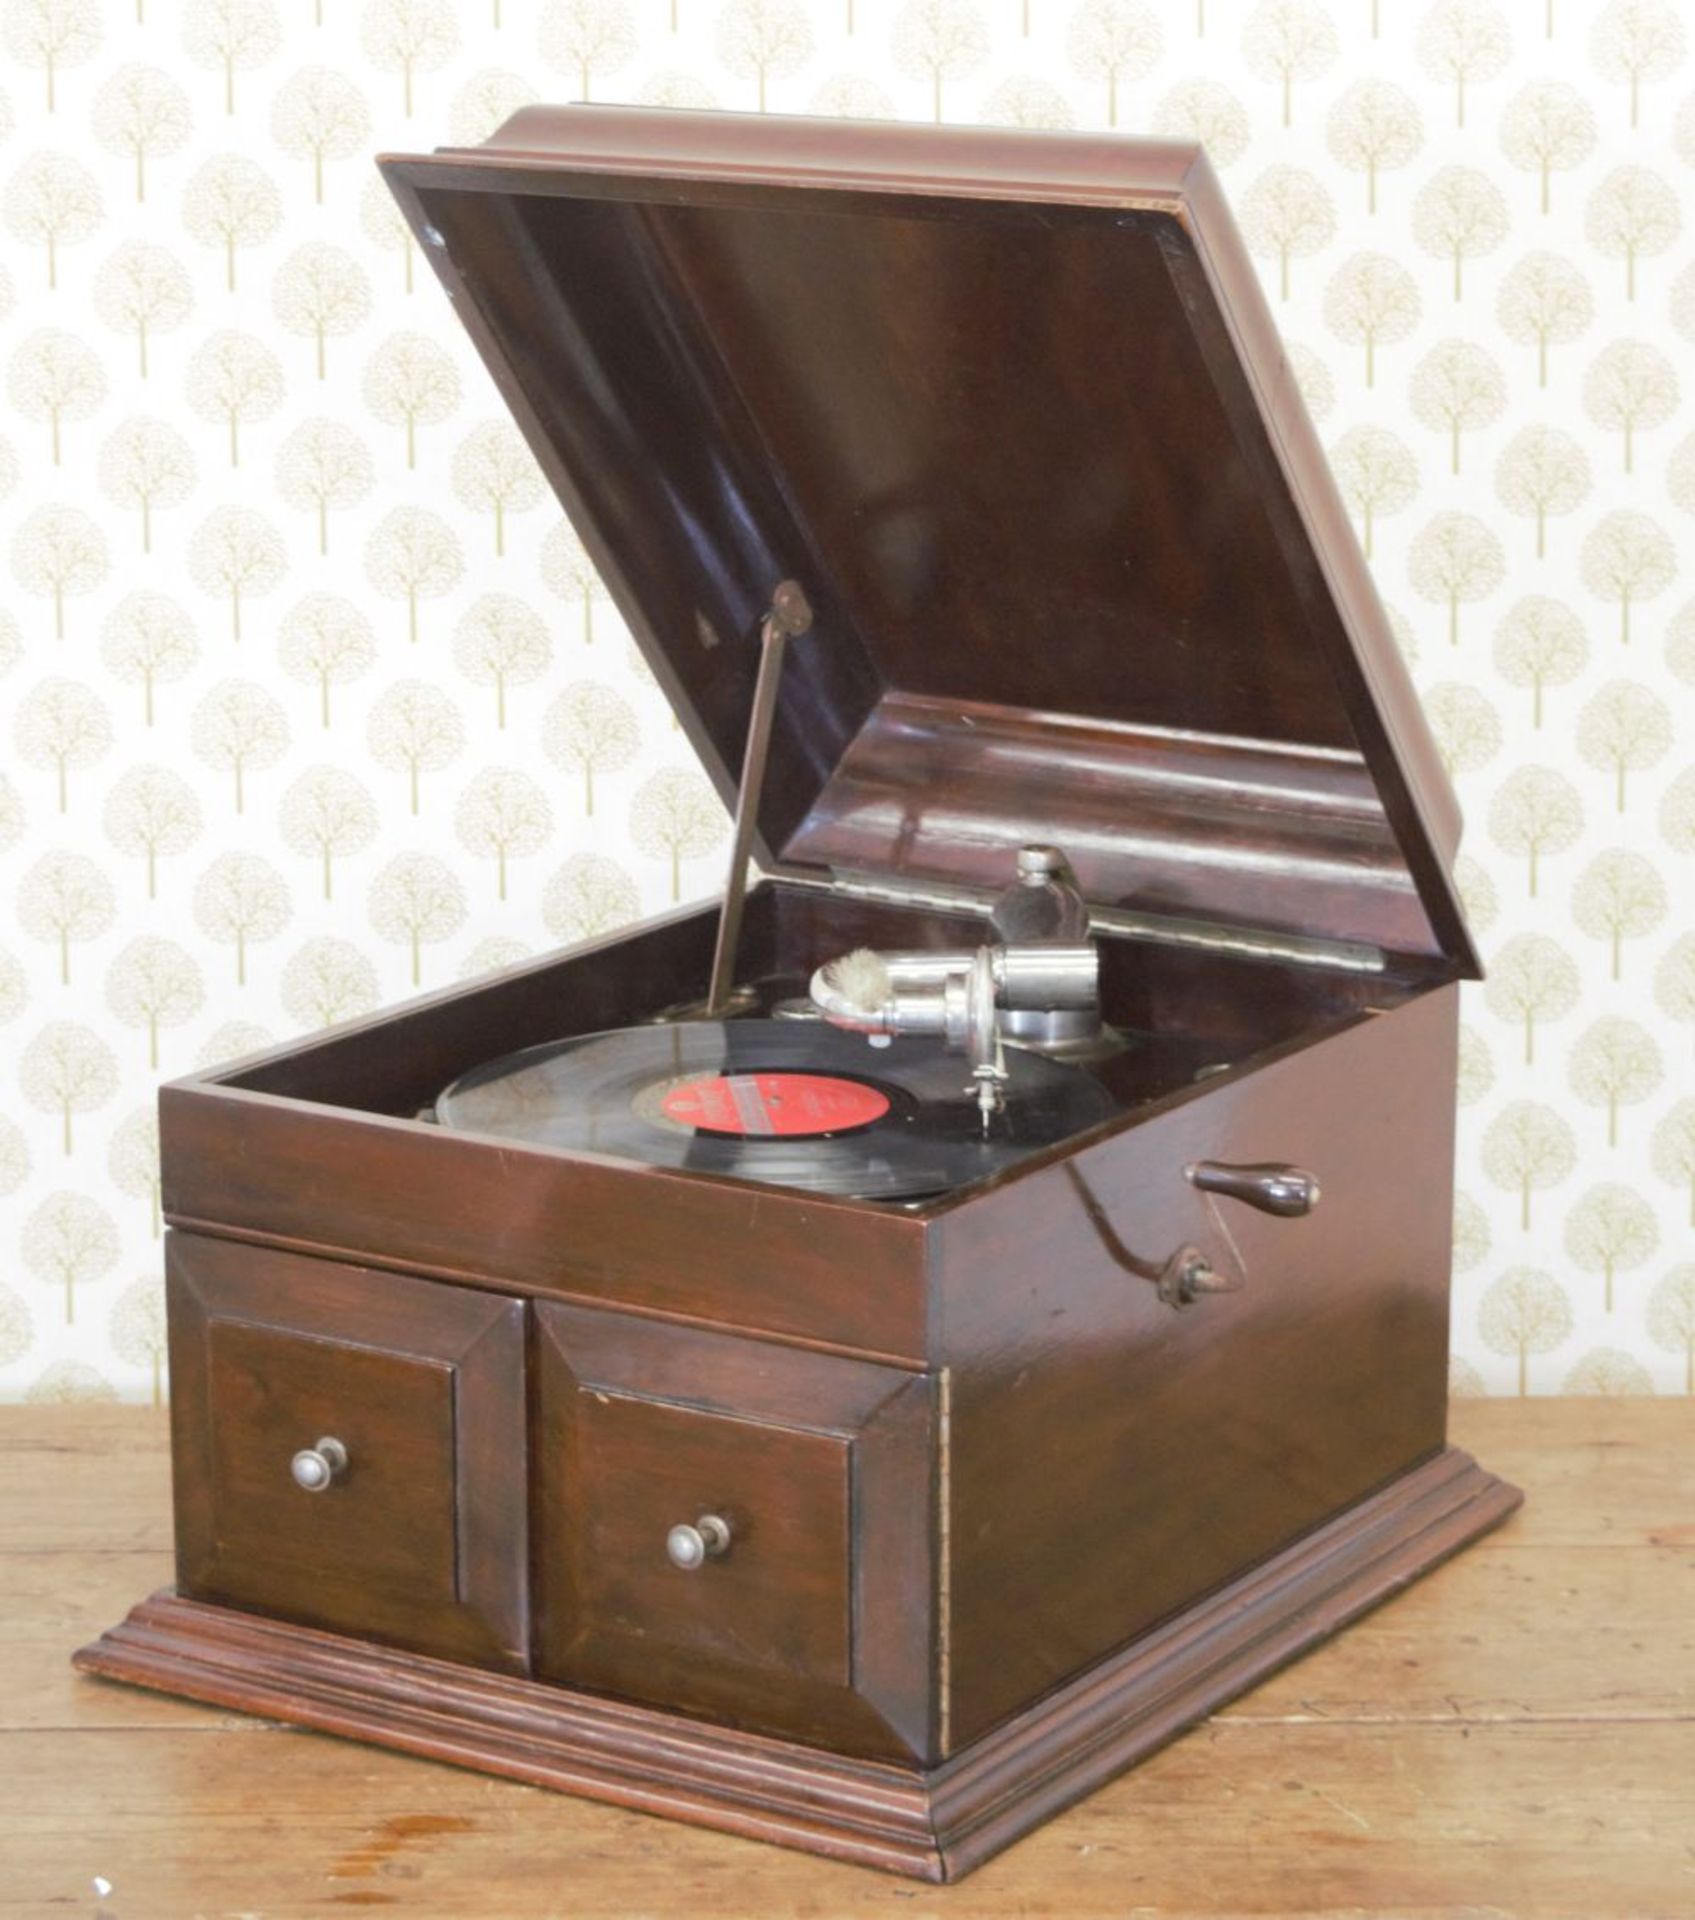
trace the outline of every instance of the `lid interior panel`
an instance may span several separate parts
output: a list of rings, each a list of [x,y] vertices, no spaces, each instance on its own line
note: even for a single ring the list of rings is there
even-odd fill
[[[391,160],[387,169],[492,370],[721,793],[733,799],[771,588],[798,579],[817,619],[789,648],[758,829],[763,861],[997,886],[1020,838],[1060,837],[1096,902],[1471,959],[1448,875],[1451,800],[1424,767],[1416,794],[1397,756],[1424,733],[1373,599],[1373,634],[1358,633],[1362,570],[1334,501],[1304,497],[1278,436],[1290,416],[1311,439],[1284,362],[1244,362],[1242,334],[1182,196],[1116,205],[907,192],[577,167],[528,155]],[[1241,251],[1218,205],[1211,240]]]
[[[1169,214],[953,204],[916,213],[824,208],[646,208],[640,218],[667,260],[673,293],[717,343],[723,369],[759,425],[765,454],[836,584],[885,686],[918,695],[1352,748],[1355,742],[1327,664],[1307,639],[1312,583],[1296,577],[1183,302],[1173,297],[1167,251],[1185,240]],[[1007,303],[1008,282],[1033,292]]]

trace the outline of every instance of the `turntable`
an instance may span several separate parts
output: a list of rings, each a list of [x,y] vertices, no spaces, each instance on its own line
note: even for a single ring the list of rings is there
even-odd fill
[[[1199,151],[1116,139],[587,107],[522,110],[483,148],[386,160],[387,179],[738,823],[725,897],[166,1088],[161,1096],[178,1580],[77,1657],[89,1671],[921,1877],[955,1877],[1500,1521],[1518,1496],[1444,1441],[1457,982],[1478,972],[1452,880],[1458,816],[1242,246]]]

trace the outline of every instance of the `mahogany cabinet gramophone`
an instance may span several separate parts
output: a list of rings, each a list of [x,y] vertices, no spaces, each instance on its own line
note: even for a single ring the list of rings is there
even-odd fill
[[[77,1657],[91,1671],[920,1876],[956,1876],[1504,1518],[1518,1496],[1444,1443],[1457,982],[1477,972],[1451,875],[1459,818],[1219,188],[1197,149],[1111,139],[574,107],[522,111],[484,148],[383,163],[406,214],[727,802],[756,755],[765,777],[743,812],[761,875],[728,939],[735,993],[720,1027],[701,1027],[720,916],[693,908],[163,1090],[178,1581]],[[591,1033],[773,1034],[819,962],[861,946],[925,957],[979,945],[1022,846],[1057,844],[1085,902],[1106,1046],[1041,1070],[1092,1090],[1082,1118],[916,1196],[867,1198],[696,1156],[665,1077],[647,1155],[622,1120],[585,1144],[442,1124],[442,1090],[496,1058]]]

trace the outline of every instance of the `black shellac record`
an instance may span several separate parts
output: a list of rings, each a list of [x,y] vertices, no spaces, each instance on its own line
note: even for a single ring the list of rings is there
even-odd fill
[[[544,1045],[486,1063],[448,1086],[436,1102],[436,1119],[445,1127],[842,1196],[897,1200],[950,1191],[1096,1124],[1117,1110],[1109,1093],[1084,1069],[1008,1048],[1006,1105],[984,1132],[964,1058],[931,1039],[900,1036],[884,1047],[827,1025],[773,1020],[687,1022],[598,1033]]]

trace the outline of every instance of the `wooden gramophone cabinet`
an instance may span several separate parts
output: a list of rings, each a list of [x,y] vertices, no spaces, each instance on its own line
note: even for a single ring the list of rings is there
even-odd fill
[[[733,798],[772,583],[800,580],[815,613],[781,680],[737,976],[758,998],[858,942],[930,948],[973,940],[1021,842],[1059,842],[1089,896],[1120,1053],[1099,1067],[1116,1116],[995,1176],[901,1208],[447,1131],[428,1116],[442,1086],[480,1061],[548,1039],[642,1022],[704,992],[716,914],[692,908],[163,1090],[178,1581],[77,1656],[88,1671],[933,1880],[957,1876],[1502,1520],[1518,1496],[1445,1442],[1457,982],[1477,971],[1451,874],[1459,817],[1237,233],[1198,149],[1101,138],[576,107],[524,110],[481,149],[385,161],[384,172],[715,782]],[[693,1566],[667,1551],[678,1527],[704,1543]],[[1189,1289],[1188,1252],[1229,1291]]]

